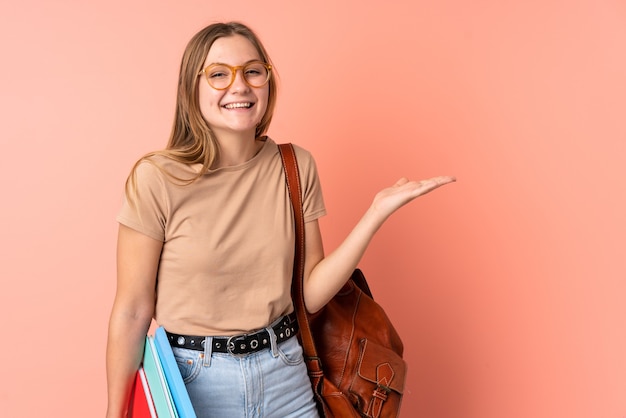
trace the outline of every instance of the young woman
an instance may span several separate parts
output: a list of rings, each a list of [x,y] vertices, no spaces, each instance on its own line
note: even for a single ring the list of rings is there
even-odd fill
[[[110,319],[107,353],[108,418],[125,417],[133,377],[141,361],[145,335],[153,318],[166,329],[198,417],[318,417],[299,342],[290,293],[294,252],[294,225],[277,144],[265,134],[271,121],[277,92],[271,60],[255,34],[241,23],[218,23],[204,28],[192,38],[184,53],[179,76],[176,115],[167,149],[147,154],[135,165],[127,182],[125,201],[119,215],[117,291]],[[306,242],[304,295],[306,307],[311,313],[321,309],[346,282],[376,231],[394,211],[419,196],[455,180],[445,176],[417,182],[404,179],[377,194],[370,207],[342,244],[325,257],[317,219],[326,213],[314,160],[306,150],[295,146],[303,190]]]

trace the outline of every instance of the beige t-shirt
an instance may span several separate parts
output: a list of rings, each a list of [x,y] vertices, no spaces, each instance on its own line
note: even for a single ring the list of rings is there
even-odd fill
[[[125,199],[117,221],[164,243],[158,271],[156,292],[157,296],[155,317],[158,324],[172,332],[191,335],[233,335],[265,327],[277,318],[293,310],[290,292],[294,255],[294,220],[277,144],[268,138],[259,152],[250,160],[241,165],[212,170],[190,185],[177,185],[150,162],[142,162],[137,169],[137,196],[135,209]],[[313,221],[326,213],[315,162],[309,152],[295,145],[302,185],[305,222]],[[163,157],[153,157],[152,161],[172,173],[183,178],[190,178],[198,167],[184,165]]]

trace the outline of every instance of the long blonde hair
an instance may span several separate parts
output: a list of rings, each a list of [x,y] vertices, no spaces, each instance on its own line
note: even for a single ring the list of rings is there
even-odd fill
[[[200,109],[198,92],[199,74],[212,45],[218,38],[240,35],[248,39],[256,49],[262,61],[271,65],[271,59],[257,36],[250,28],[240,22],[228,22],[211,24],[195,34],[186,46],[181,63],[179,74],[175,115],[172,129],[166,149],[147,153],[134,166],[126,183],[126,194],[132,202],[136,196],[131,196],[129,190],[136,190],[136,181],[135,174],[137,166],[144,161],[148,161],[154,164],[170,178],[183,184],[190,184],[206,173],[218,157],[219,151],[218,144],[214,134],[203,117]],[[202,164],[199,172],[190,178],[180,178],[164,169],[154,162],[150,157],[160,155],[185,164]],[[277,95],[276,74],[273,68],[269,83],[269,94],[267,108],[265,113],[256,129],[256,138],[263,136],[267,131],[273,116]]]

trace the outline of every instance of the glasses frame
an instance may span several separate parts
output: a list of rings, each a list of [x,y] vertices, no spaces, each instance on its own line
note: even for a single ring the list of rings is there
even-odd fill
[[[235,80],[237,75],[237,71],[241,70],[242,78],[247,85],[252,88],[260,88],[266,85],[270,80],[272,76],[272,66],[259,60],[255,60],[247,63],[243,65],[235,66],[231,66],[227,64],[221,63],[214,63],[209,65],[201,70],[198,74],[198,76],[204,74],[206,80],[210,87],[216,90],[225,90],[231,87]],[[209,69],[216,66],[222,66],[226,67],[230,69],[232,74],[230,82],[226,87],[220,88],[215,87],[209,80]],[[250,84],[246,78],[243,70],[247,67],[254,64],[260,64],[264,66],[268,72],[268,76],[265,82],[259,86],[255,86]]]

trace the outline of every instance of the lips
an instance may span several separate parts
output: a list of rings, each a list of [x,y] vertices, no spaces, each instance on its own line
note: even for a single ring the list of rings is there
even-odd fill
[[[250,102],[249,102],[240,102],[236,103],[229,103],[223,106],[224,108],[229,109],[239,109],[246,108],[244,109],[251,108],[254,104]]]

